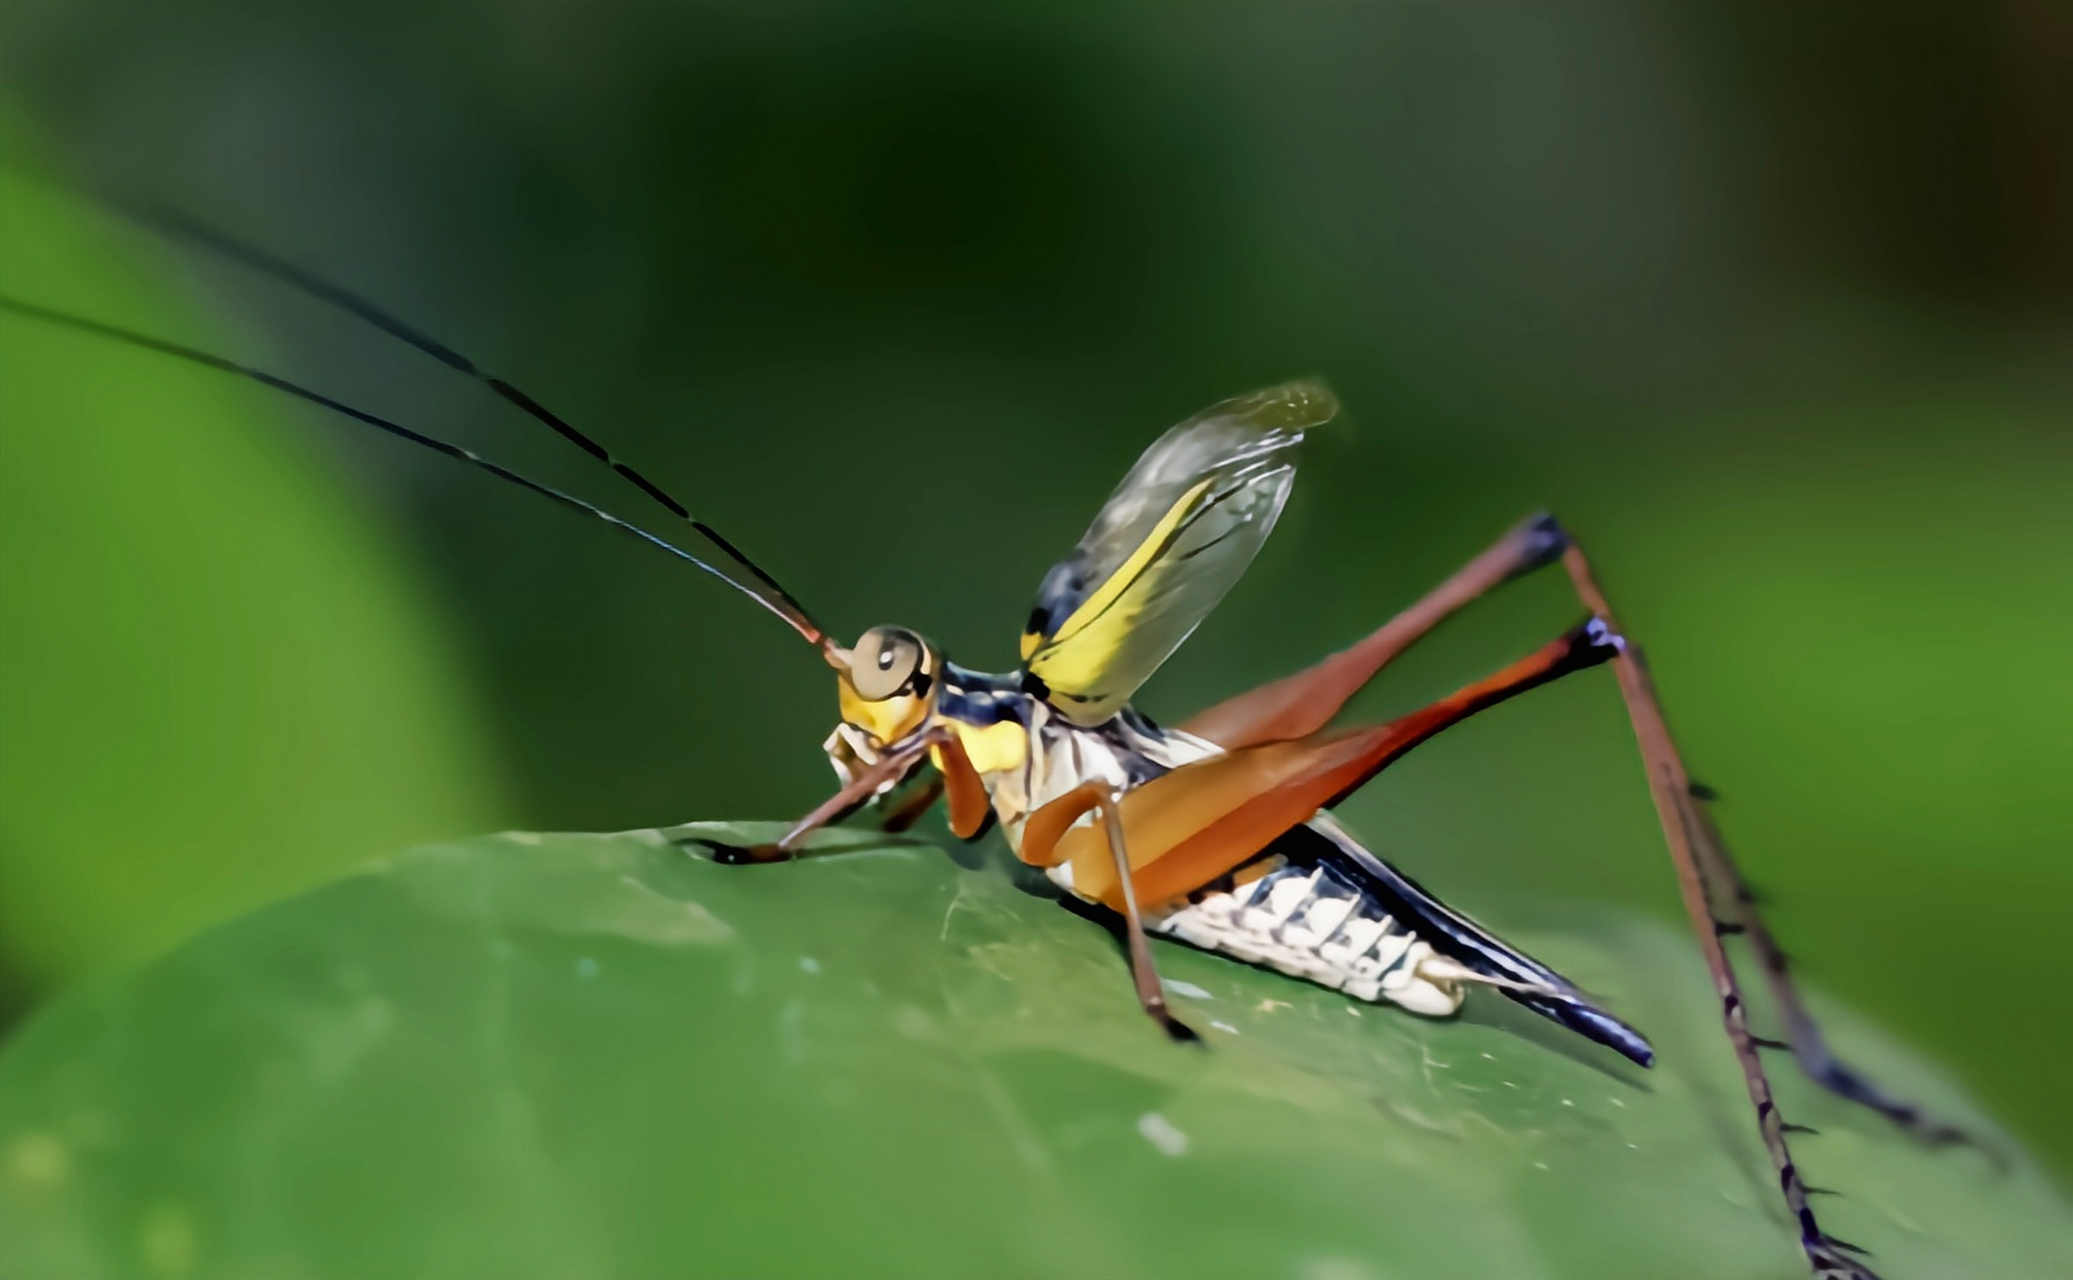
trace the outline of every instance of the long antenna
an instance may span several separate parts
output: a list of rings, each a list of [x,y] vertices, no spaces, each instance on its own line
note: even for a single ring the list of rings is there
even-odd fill
[[[781,590],[774,595],[757,586],[744,583],[695,555],[583,499],[524,476],[463,447],[430,436],[259,369],[208,353],[105,323],[0,295],[0,309],[165,355],[247,379],[311,403],[482,470],[491,475],[596,518],[652,546],[672,554],[738,590],[798,631],[810,643],[825,646],[825,633]]]
[[[803,607],[754,561],[658,485],[513,384],[482,369],[463,354],[412,327],[370,301],[299,266],[169,208],[118,201],[113,202],[125,215],[167,236],[189,242],[351,314],[451,368],[475,380],[601,462],[691,527],[693,532],[758,581],[789,614],[789,619],[813,642],[820,643],[825,634],[809,617]]]

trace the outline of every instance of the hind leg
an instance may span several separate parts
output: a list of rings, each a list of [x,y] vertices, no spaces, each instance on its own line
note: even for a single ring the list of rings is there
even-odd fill
[[[1605,602],[1582,555],[1553,516],[1539,514],[1521,522],[1433,590],[1364,639],[1305,670],[1237,696],[1188,720],[1182,727],[1231,750],[1314,733],[1388,663],[1459,610],[1501,584],[1562,560],[1587,607],[1603,618]],[[1690,862],[1715,901],[1706,927],[1721,934],[1746,934],[1787,1026],[1786,1041],[1803,1071],[1820,1086],[1877,1111],[1931,1144],[1978,1140],[1888,1092],[1833,1054],[1790,978],[1783,953],[1758,912],[1696,790],[1691,789],[1637,655],[1624,664],[1638,673],[1638,684],[1623,673],[1620,686],[1631,706],[1639,698],[1652,708],[1660,744],[1688,785],[1663,821],[1685,831]],[[1759,1049],[1772,1043],[1758,1038]]]
[[[1803,1252],[1819,1280],[1878,1280],[1874,1272],[1853,1257],[1857,1247],[1827,1234],[1819,1225],[1809,1202],[1811,1194],[1794,1160],[1786,1137],[1789,1127],[1780,1114],[1758,1051],[1765,1043],[1751,1032],[1739,981],[1721,940],[1733,927],[1721,912],[1722,906],[1744,918],[1755,918],[1745,894],[1730,894],[1736,901],[1720,905],[1714,899],[1735,882],[1722,850],[1709,840],[1710,825],[1695,799],[1695,790],[1672,738],[1639,648],[1629,642],[1612,664],[1648,773],[1650,789],[1677,872],[1681,893],[1720,999],[1724,1025],[1744,1076],[1745,1085],[1788,1208],[1798,1227]],[[1571,543],[1562,561],[1586,606],[1608,621],[1614,617],[1581,549]]]
[[[1804,1073],[1816,1083],[1842,1097],[1877,1111],[1933,1147],[1961,1143],[1977,1146],[1999,1165],[2006,1157],[1973,1134],[1929,1114],[1915,1104],[1898,1097],[1834,1054],[1790,975],[1786,956],[1766,923],[1706,807],[1703,788],[1694,788],[1690,797],[1694,820],[1694,846],[1709,881],[1717,887],[1712,897],[1729,901],[1734,918],[1715,922],[1722,935],[1744,935],[1761,966],[1786,1028],[1786,1043]],[[1775,1047],[1775,1042],[1759,1041],[1759,1048]]]
[[[1524,520],[1431,591],[1362,640],[1304,670],[1240,694],[1192,716],[1178,727],[1230,750],[1304,737],[1322,730],[1352,696],[1389,663],[1450,616],[1500,584],[1555,562],[1568,543],[1554,519],[1542,513]]]

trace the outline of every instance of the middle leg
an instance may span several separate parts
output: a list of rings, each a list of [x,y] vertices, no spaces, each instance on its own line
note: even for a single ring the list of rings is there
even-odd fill
[[[1139,909],[1121,813],[1121,792],[1107,787],[1096,800],[1096,808],[1120,888],[1120,900],[1125,926],[1127,947],[1135,990],[1142,1008],[1176,1041],[1193,1041],[1199,1038],[1193,1030],[1170,1014],[1164,995],[1164,989],[1153,959]]]

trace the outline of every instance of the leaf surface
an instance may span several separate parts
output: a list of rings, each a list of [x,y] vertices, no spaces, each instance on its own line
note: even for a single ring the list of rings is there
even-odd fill
[[[1169,1044],[1138,1013],[1113,939],[988,865],[969,868],[931,845],[836,831],[813,859],[774,867],[719,866],[698,843],[770,839],[774,826],[698,824],[666,834],[503,836],[419,850],[212,930],[142,970],[70,993],[36,1018],[0,1055],[0,1273],[21,1280],[168,1278],[934,1276],[1289,1277],[1293,1280],[1585,1279],[1782,1280],[1803,1275],[1693,948],[1656,920],[1601,910],[1512,934],[1652,1034],[1661,1065],[1644,1073],[1489,996],[1446,1023],[1375,1007],[1174,945],[1155,944],[1177,1008],[1206,1038],[1201,1049]],[[1811,1180],[1849,1193],[1821,1205],[1832,1231],[1875,1249],[1887,1280],[2073,1275],[2073,1216],[2033,1166],[1997,1174],[1975,1151],[1928,1151],[1799,1080],[1780,1060],[1786,1114],[1824,1131],[1796,1142]],[[1897,1088],[1974,1124],[1981,1118],[1939,1070],[1844,1011],[1823,1004],[1838,1045]]]

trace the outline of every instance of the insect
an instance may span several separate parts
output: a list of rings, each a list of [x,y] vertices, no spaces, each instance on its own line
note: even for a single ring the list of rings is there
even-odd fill
[[[1632,721],[1660,821],[1760,1129],[1813,1274],[1835,1280],[1877,1280],[1855,1247],[1820,1228],[1788,1143],[1799,1130],[1779,1115],[1760,1051],[1789,1050],[1812,1079],[1935,1144],[1968,1139],[1882,1089],[1829,1051],[1674,744],[1637,645],[1622,631],[1582,549],[1551,516],[1528,518],[1367,637],[1308,668],[1232,698],[1169,729],[1133,709],[1130,698],[1230,590],[1263,545],[1290,494],[1303,435],[1333,417],[1337,403],[1319,383],[1298,382],[1215,404],[1159,437],[1123,479],[1073,550],[1044,577],[1022,638],[1020,669],[997,675],[962,668],[914,630],[878,625],[845,647],[747,555],[652,481],[520,390],[352,293],[219,232],[159,211],[130,210],[148,223],[346,310],[481,383],[609,468],[687,525],[700,553],[462,448],[245,364],[34,303],[0,296],[0,309],[242,376],[471,466],[600,520],[725,582],[791,627],[834,669],[841,720],[823,745],[841,785],[770,846],[726,851],[724,860],[750,864],[793,857],[811,832],[878,802],[887,826],[904,825],[941,797],[956,835],[974,839],[996,824],[1015,854],[1074,896],[1120,917],[1137,1001],[1170,1037],[1194,1038],[1167,1007],[1148,938],[1161,936],[1420,1015],[1451,1015],[1473,988],[1487,989],[1647,1067],[1650,1044],[1559,974],[1444,904],[1347,833],[1330,810],[1415,746],[1478,712],[1537,686],[1609,664]],[[1452,614],[1505,582],[1556,565],[1572,581],[1587,620],[1530,655],[1423,708],[1379,726],[1334,729],[1335,714],[1381,669]],[[1754,1035],[1725,939],[1738,934],[1750,945],[1787,1025],[1784,1041]]]

